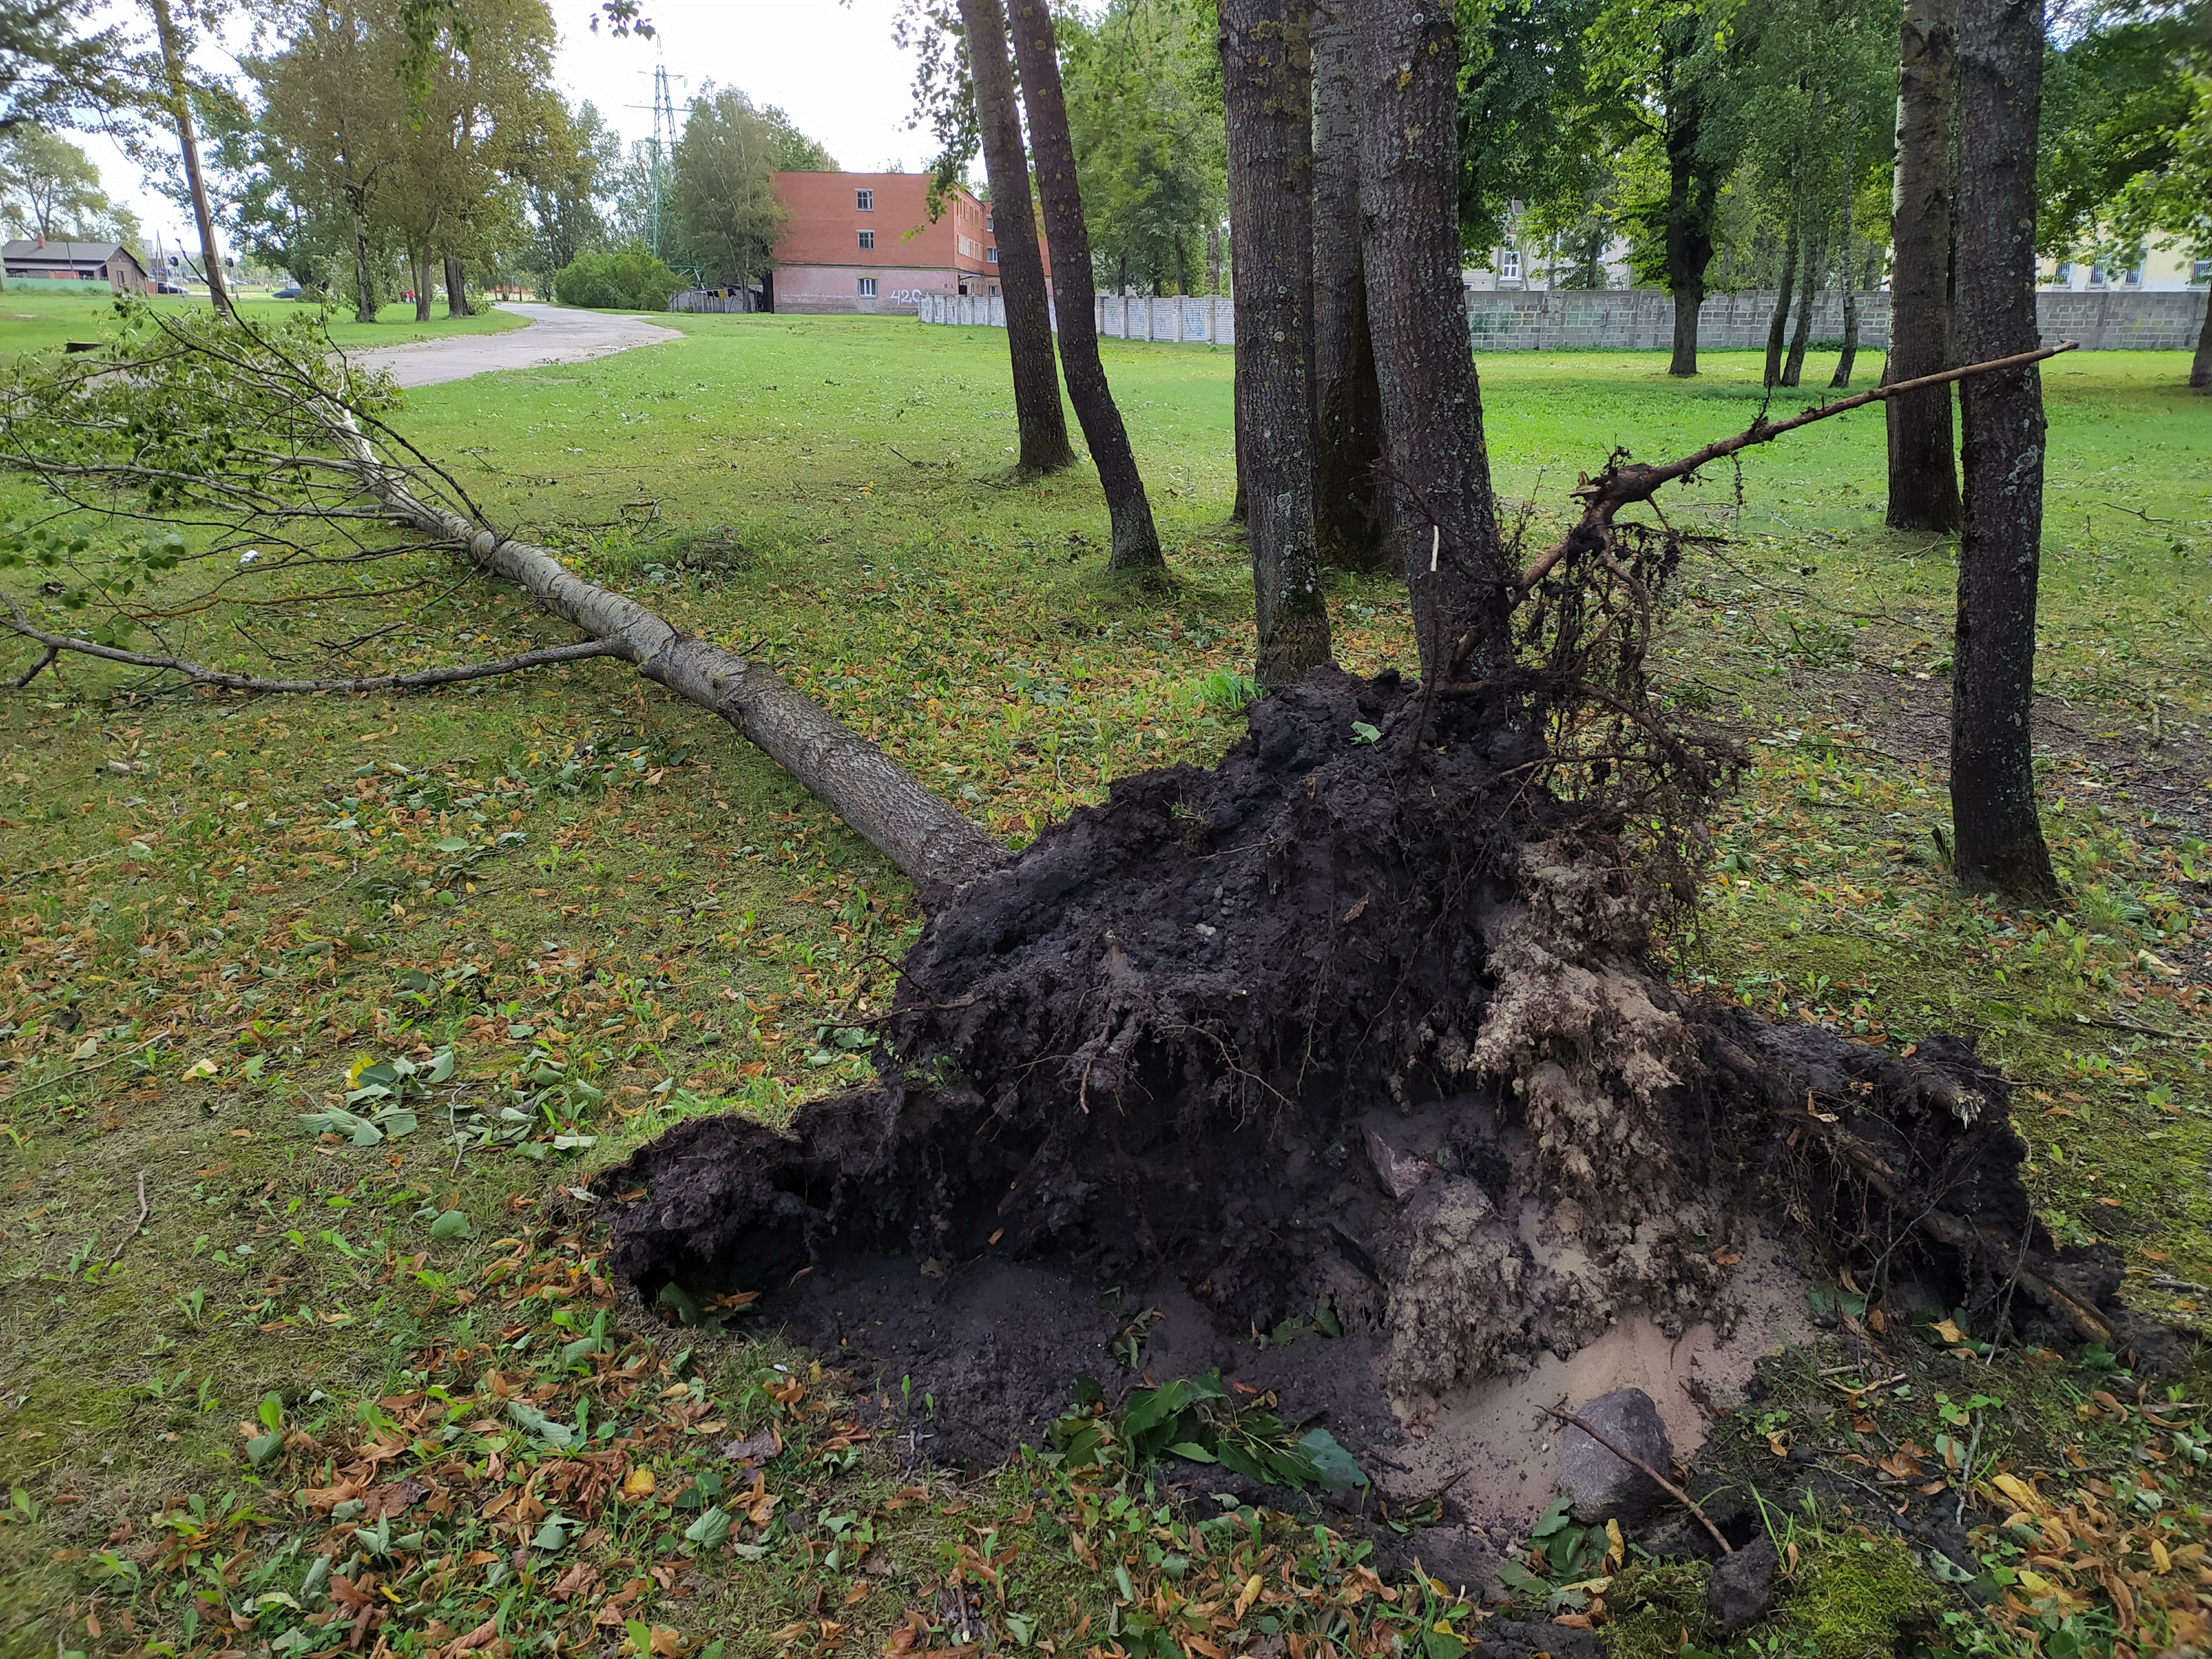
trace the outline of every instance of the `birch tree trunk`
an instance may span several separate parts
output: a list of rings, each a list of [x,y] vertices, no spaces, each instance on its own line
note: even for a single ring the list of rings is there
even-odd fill
[[[1464,672],[1478,680],[1509,661],[1510,592],[1485,440],[1479,382],[1470,348],[1460,267],[1455,106],[1460,46],[1451,11],[1428,0],[1370,0],[1363,8],[1359,85],[1363,248],[1389,472],[1388,520],[1410,593],[1424,675],[1439,675],[1463,636],[1469,641]]]
[[[1892,236],[1891,318],[1884,382],[1900,382],[1942,371],[1951,363],[1952,123],[1954,105],[1960,0],[1906,0],[1900,21],[1900,52]],[[1886,403],[1888,458],[1887,525],[1895,529],[1947,532],[1959,528],[1960,503],[1954,460],[1951,389],[1942,385]]]
[[[1047,0],[1017,0],[1012,28],[1050,252],[1062,372],[1105,494],[1112,524],[1109,569],[1147,570],[1164,568],[1164,555],[1127,433],[1109,387],[1098,350],[1092,260],[1058,62],[1053,20]]]
[[[204,175],[185,73],[185,46],[176,29],[169,0],[151,0],[171,108],[179,138],[179,149],[213,308],[221,316],[233,314]]]
[[[1824,216],[1808,202],[1804,255],[1800,280],[1798,311],[1779,384],[1794,388],[1801,382],[1803,362],[1809,343],[1813,315],[1822,287],[1827,265],[1826,227]]]
[[[1331,657],[1328,619],[1319,581],[1314,493],[1314,414],[1310,360],[1314,286],[1311,175],[1311,65],[1304,0],[1223,0],[1219,11],[1231,214],[1239,228],[1241,254],[1235,307],[1237,342],[1235,395],[1246,436],[1240,465],[1246,470],[1258,638],[1255,677],[1265,689],[1291,684]]]
[[[1030,176],[1007,44],[1005,15],[999,0],[960,0],[986,167],[1006,327],[1018,437],[1018,471],[1044,475],[1069,468],[1075,460],[1066,427],[1053,338],[1050,307],[1031,199]]]
[[[1951,778],[1956,873],[1962,884],[2033,901],[2053,898],[2057,890],[2038,816],[2032,764],[2032,707],[2045,430],[2038,367],[1978,375],[1963,385],[1964,505],[1954,656]],[[2034,290],[2037,143],[2045,34],[2042,0],[1963,0],[1960,11],[1960,345],[1969,362],[2034,349],[2039,341]]]

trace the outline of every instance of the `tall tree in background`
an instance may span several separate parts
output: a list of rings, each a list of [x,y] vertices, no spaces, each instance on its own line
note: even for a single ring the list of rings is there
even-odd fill
[[[1100,478],[1112,523],[1109,569],[1148,570],[1164,567],[1164,555],[1125,426],[1111,392],[1098,351],[1092,261],[1066,114],[1052,15],[1047,0],[1017,0],[1011,24],[1049,247],[1064,378]]]
[[[81,148],[42,126],[27,125],[0,131],[0,210],[25,232],[49,240],[93,234],[100,221],[111,213],[112,206],[100,187],[99,170]]]
[[[263,100],[262,123],[291,171],[295,200],[337,203],[345,215],[356,321],[374,323],[379,308],[374,264],[382,249],[382,210],[385,190],[399,175],[401,144],[409,114],[407,90],[392,70],[402,43],[386,9],[362,0],[283,0],[270,8],[264,21],[283,44],[280,52],[247,64]]]
[[[212,305],[218,314],[229,316],[232,309],[225,280],[215,221],[203,174],[190,97],[186,62],[189,43],[176,25],[168,0],[150,0],[155,21],[166,97],[164,106],[177,137]]]
[[[731,87],[715,90],[709,82],[693,103],[673,157],[673,198],[676,219],[685,254],[709,285],[744,287],[769,266],[770,254],[790,216],[773,189],[780,145],[772,126],[741,91]]]
[[[1382,499],[1376,466],[1381,457],[1382,418],[1366,301],[1359,213],[1358,67],[1361,48],[1359,22],[1352,0],[1318,0],[1311,13],[1310,32],[1313,82],[1311,382],[1315,404],[1314,492],[1318,554],[1323,565],[1348,569],[1372,569],[1384,559]]]
[[[1358,98],[1362,112],[1361,199],[1367,291],[1382,399],[1389,495],[1389,521],[1408,586],[1423,673],[1433,680],[1453,658],[1462,633],[1468,640],[1465,672],[1479,680],[1510,662],[1509,573],[1497,521],[1476,371],[1468,345],[1462,275],[1455,102],[1461,50],[1450,9],[1429,0],[1364,0]]]
[[[977,125],[989,185],[993,229],[1006,328],[1018,436],[1018,470],[1043,475],[1072,466],[1075,459],[1066,427],[1053,338],[1051,313],[1032,200],[1030,175],[1007,43],[1005,15],[999,0],[958,0],[967,45]]]
[[[1954,657],[1951,778],[1956,873],[1963,884],[2036,901],[2055,897],[2057,886],[2038,817],[2032,761],[2032,712],[2045,425],[2037,366],[1974,376],[1963,384],[1964,498]],[[1959,343],[1966,362],[1989,361],[2036,349],[2035,263],[2037,131],[2045,43],[2043,0],[1962,0],[1959,14]]]
[[[1230,212],[1237,230],[1235,395],[1244,443],[1239,464],[1247,494],[1258,635],[1255,677],[1263,689],[1293,684],[1310,669],[1330,659],[1329,623],[1319,578],[1315,513],[1310,349],[1313,284],[1312,70],[1304,0],[1223,0],[1219,9]]]
[[[1674,298],[1674,325],[1669,374],[1687,377],[1697,374],[1699,315],[1715,252],[1722,191],[1738,165],[1746,136],[1737,72],[1741,59],[1755,48],[1759,15],[1691,0],[1609,0],[1585,34],[1590,86],[1603,100],[1605,117],[1620,134],[1653,149],[1664,190],[1625,207],[1620,217],[1632,234],[1632,262],[1640,277],[1662,283]]]
[[[94,27],[108,11],[98,0],[0,0],[0,132],[36,121],[49,121],[75,107],[109,108],[126,100],[118,76],[125,46],[120,25]]]
[[[526,204],[532,234],[525,267],[545,280],[571,263],[579,253],[602,248],[609,240],[608,228],[599,201],[611,191],[622,157],[621,141],[589,100],[570,112],[562,105],[559,122],[534,149],[526,167]]]
[[[1905,0],[1900,20],[1892,240],[1890,341],[1883,379],[1894,383],[1934,374],[1951,366],[1952,133],[1960,0]],[[1959,527],[1960,502],[1954,451],[1951,389],[1945,384],[1886,400],[1888,461],[1887,525],[1895,529],[1947,532]]]

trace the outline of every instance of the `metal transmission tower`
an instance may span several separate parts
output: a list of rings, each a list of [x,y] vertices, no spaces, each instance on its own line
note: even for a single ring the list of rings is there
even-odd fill
[[[655,66],[653,111],[653,126],[650,147],[652,184],[651,246],[656,258],[664,256],[673,152],[679,136],[668,72],[664,63]]]

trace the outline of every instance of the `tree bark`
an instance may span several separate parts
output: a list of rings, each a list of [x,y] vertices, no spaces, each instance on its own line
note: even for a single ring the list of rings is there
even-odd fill
[[[377,319],[377,310],[370,272],[364,211],[357,203],[349,203],[349,207],[354,247],[356,288],[356,322],[373,325]]]
[[[1817,216],[1818,210],[1808,204],[1808,216],[1804,236],[1805,247],[1800,282],[1798,313],[1793,331],[1788,356],[1784,365],[1780,384],[1793,388],[1800,385],[1804,359],[1809,344],[1812,319],[1826,269],[1826,228],[1824,216]]]
[[[1720,180],[1708,176],[1698,153],[1703,126],[1698,94],[1686,84],[1687,64],[1694,51],[1704,13],[1694,10],[1662,23],[1667,106],[1662,136],[1670,179],[1664,238],[1668,285],[1674,303],[1673,348],[1668,374],[1680,378],[1696,375],[1700,308],[1706,294],[1706,274],[1714,253],[1713,233]]]
[[[1893,212],[1890,336],[1883,379],[1898,382],[1938,372],[1952,362],[1950,315],[1952,237],[1952,135],[1960,0],[1908,0],[1902,15]],[[1941,386],[1886,404],[1888,457],[1887,525],[1895,529],[1948,532],[1960,527],[1960,501],[1954,454],[1951,392]]]
[[[1857,178],[1856,158],[1860,112],[1858,102],[1853,99],[1847,110],[1848,134],[1841,208],[1839,256],[1837,263],[1842,307],[1843,335],[1838,362],[1830,382],[1831,389],[1848,388],[1852,376],[1858,341],[1859,325],[1853,267],[1854,207]]]
[[[1165,566],[1160,543],[1128,436],[1105,375],[1097,345],[1092,259],[1058,63],[1053,19],[1046,0],[1017,0],[1012,27],[1050,251],[1063,375],[1101,481],[1113,524],[1109,569],[1154,571]]]
[[[1219,223],[1216,222],[1207,224],[1206,234],[1206,293],[1210,295],[1222,295],[1222,240]]]
[[[1358,570],[1376,569],[1384,560],[1378,485],[1374,469],[1381,453],[1381,422],[1360,248],[1357,89],[1359,35],[1350,0],[1325,0],[1312,11],[1313,107],[1313,388],[1316,403],[1315,497],[1320,560],[1324,566]]]
[[[2189,385],[2194,390],[2212,392],[2212,294],[2208,294],[2205,314],[2193,356]]]
[[[1779,382],[1784,341],[1795,289],[1799,252],[1802,203],[1793,203],[1786,233],[1785,250],[1766,342],[1763,385],[1770,389]]]
[[[192,210],[213,308],[219,316],[230,317],[233,313],[204,176],[186,81],[183,45],[175,29],[169,0],[152,0],[160,50]]]
[[[443,267],[450,317],[467,317],[473,314],[466,295],[465,264],[459,258],[448,254],[444,256]]]
[[[1236,301],[1236,403],[1243,412],[1258,640],[1255,677],[1264,689],[1293,684],[1315,665],[1331,661],[1329,623],[1319,578],[1314,493],[1314,416],[1309,343],[1312,337],[1314,228],[1311,185],[1311,64],[1303,0],[1223,0],[1218,12],[1231,210],[1243,251]]]
[[[1030,177],[1007,45],[1005,15],[999,0],[959,0],[965,30],[993,213],[1018,433],[1018,471],[1039,476],[1072,467],[1075,459],[1066,426],[1053,339],[1050,305],[1031,200]]]
[[[2033,901],[2053,898],[2057,889],[2038,817],[2032,763],[2032,708],[2045,425],[2037,366],[1981,374],[1962,385],[1965,489],[1954,659],[1951,784],[1957,876],[1962,884]],[[1964,0],[1960,9],[1960,346],[1969,361],[2033,349],[2039,342],[2034,291],[2037,143],[2045,32],[2041,0]]]
[[[1509,661],[1510,578],[1498,529],[1460,270],[1455,106],[1460,49],[1451,11],[1428,0],[1371,0],[1362,7],[1360,200],[1369,307],[1381,394],[1388,487],[1388,520],[1407,581],[1424,676],[1437,678],[1466,639],[1465,674],[1478,680]]]
[[[546,611],[571,623],[679,696],[720,716],[781,765],[926,891],[940,895],[1011,861],[1005,848],[912,777],[898,763],[780,678],[770,668],[682,631],[636,601],[578,578],[543,546],[499,536],[482,524],[414,492],[399,470],[380,461],[349,416],[333,413],[333,432],[355,473],[396,520],[465,551],[479,567],[525,586]]]

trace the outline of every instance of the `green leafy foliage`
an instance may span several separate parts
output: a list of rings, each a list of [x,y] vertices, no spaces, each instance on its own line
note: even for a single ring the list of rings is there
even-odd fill
[[[555,295],[564,304],[585,307],[660,312],[667,310],[670,295],[685,286],[686,282],[642,245],[632,243],[607,252],[582,252],[554,276]]]
[[[1316,1488],[1358,1488],[1369,1485],[1364,1472],[1326,1429],[1312,1428],[1302,1435],[1258,1402],[1240,1408],[1231,1401],[1216,1369],[1196,1379],[1180,1379],[1128,1391],[1117,1414],[1109,1413],[1096,1380],[1079,1377],[1075,1390],[1078,1408],[1055,1420],[1050,1433],[1054,1455],[1071,1469],[1117,1468],[1139,1471],[1167,1456],[1219,1466],[1258,1482],[1303,1492]]]

